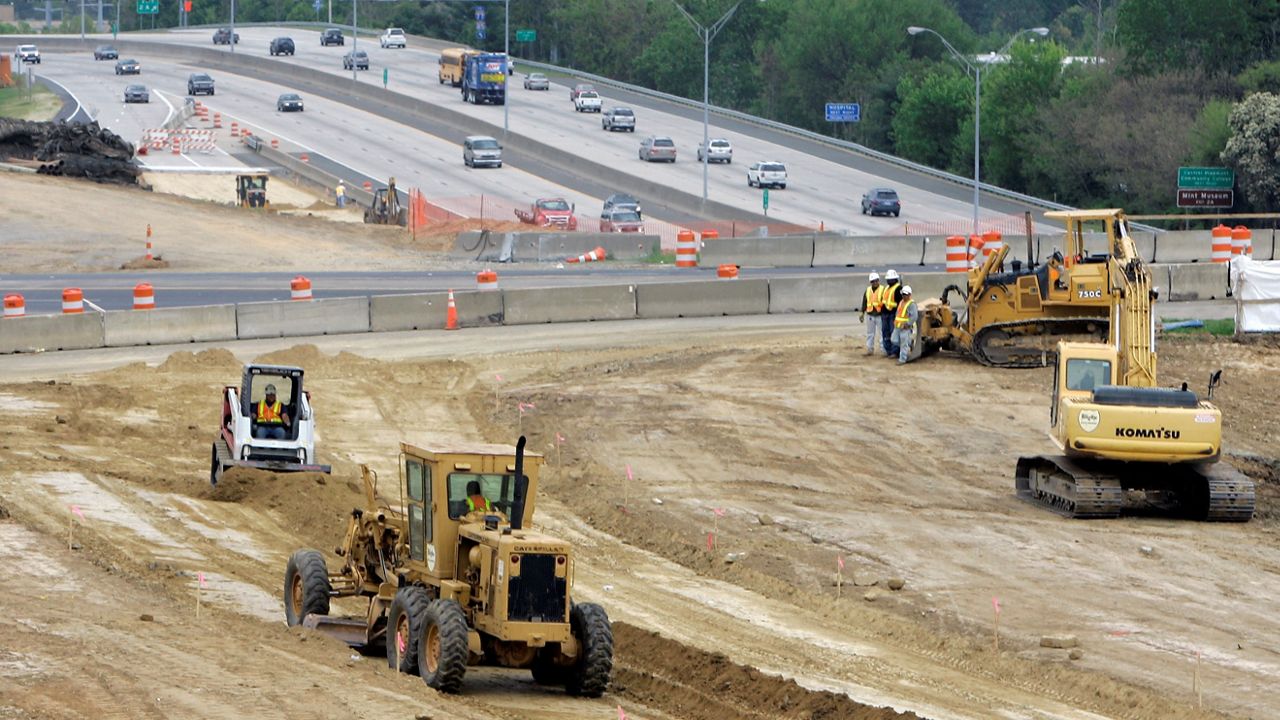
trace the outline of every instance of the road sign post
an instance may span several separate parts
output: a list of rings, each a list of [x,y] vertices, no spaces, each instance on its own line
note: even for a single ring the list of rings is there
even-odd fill
[[[532,29],[518,29],[515,34],[515,38],[517,42],[536,42],[536,30]]]

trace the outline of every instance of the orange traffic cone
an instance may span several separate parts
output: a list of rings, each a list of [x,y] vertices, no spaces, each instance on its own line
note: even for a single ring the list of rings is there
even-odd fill
[[[578,256],[577,258],[568,258],[565,262],[572,263],[579,263],[596,261],[605,259],[606,251],[602,246],[599,246],[587,254]]]
[[[446,319],[446,330],[455,330],[459,328],[455,300],[453,291],[451,288],[448,292],[448,297]]]

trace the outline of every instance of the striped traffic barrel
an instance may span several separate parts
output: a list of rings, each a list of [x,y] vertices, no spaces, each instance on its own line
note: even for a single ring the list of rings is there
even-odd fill
[[[1232,229],[1224,225],[1218,225],[1211,230],[1211,261],[1215,263],[1225,263],[1230,261],[1232,254],[1233,242],[1233,233]]]
[[[25,314],[25,298],[20,294],[6,294],[3,299],[3,318],[10,318],[23,317]]]
[[[1232,256],[1243,255],[1251,255],[1252,251],[1252,234],[1250,229],[1242,225],[1238,225],[1232,229],[1231,234],[1232,243],[1231,252]]]
[[[494,291],[498,289],[498,275],[495,271],[489,270],[485,270],[477,273],[476,277],[477,289],[481,291]]]
[[[676,254],[676,267],[696,267],[698,263],[697,256],[698,246],[698,242],[693,232],[689,230],[680,230],[677,235]]]
[[[969,245],[968,248],[968,260],[970,268],[979,266],[979,257],[986,258],[982,253],[985,242],[981,235],[971,234],[968,238]]]
[[[148,283],[140,283],[135,286],[133,293],[133,310],[147,310],[154,309],[155,303],[153,286]]]
[[[967,252],[966,248],[965,237],[960,235],[953,235],[946,238],[946,272],[965,272],[967,269]]]
[[[66,314],[83,313],[84,305],[82,289],[73,287],[71,288],[65,288],[62,292],[62,312]]]
[[[292,279],[290,284],[291,290],[291,300],[298,301],[308,301],[313,299],[311,281],[304,276],[299,275]]]
[[[999,231],[991,230],[982,234],[983,245],[982,248],[984,262],[989,256],[1003,247],[1002,235]]]

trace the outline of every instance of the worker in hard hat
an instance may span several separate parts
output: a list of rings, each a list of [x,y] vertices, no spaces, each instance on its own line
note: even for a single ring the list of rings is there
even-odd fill
[[[869,274],[869,284],[863,294],[860,306],[860,321],[865,322],[866,334],[866,355],[874,355],[877,337],[882,331],[881,313],[883,312],[883,305],[881,294],[880,276],[876,271]]]
[[[902,287],[898,273],[893,269],[889,269],[886,273],[881,297],[882,301],[882,344],[886,357],[895,357],[898,353],[898,348],[892,339],[894,334],[894,316],[901,298],[901,291]]]
[[[898,348],[898,364],[904,364],[909,361],[915,334],[919,325],[919,311],[912,297],[912,290],[910,286],[902,286],[900,300],[893,316],[894,329],[893,334],[893,341]]]
[[[259,439],[267,439],[282,440],[287,439],[287,432],[286,428],[291,427],[291,420],[287,411],[277,397],[275,384],[268,384],[265,388],[265,398],[257,403],[254,421],[256,426],[255,437]]]

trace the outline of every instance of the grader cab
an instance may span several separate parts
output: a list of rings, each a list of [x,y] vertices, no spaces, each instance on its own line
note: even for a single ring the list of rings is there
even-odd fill
[[[384,647],[390,668],[421,676],[428,686],[447,692],[460,692],[467,666],[484,665],[529,669],[538,684],[563,685],[570,694],[598,698],[608,686],[612,669],[613,638],[608,618],[602,606],[572,601],[573,548],[567,542],[531,529],[541,456],[523,454],[524,437],[516,445],[469,445],[427,448],[401,443],[399,507],[393,507],[378,498],[376,474],[363,467],[365,507],[353,510],[343,545],[335,551],[344,563],[339,571],[330,574],[319,550],[299,550],[290,558],[285,575],[284,596],[287,623],[321,630],[360,648]],[[362,618],[329,617],[331,597],[364,597],[369,605]]]

